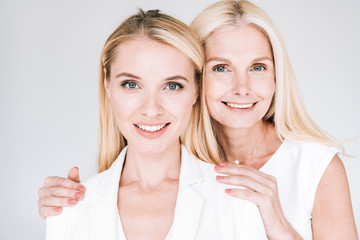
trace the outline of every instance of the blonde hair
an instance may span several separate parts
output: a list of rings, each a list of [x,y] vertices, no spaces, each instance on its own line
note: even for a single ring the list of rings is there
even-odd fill
[[[302,101],[296,85],[295,78],[285,47],[284,43],[279,32],[268,16],[257,6],[247,1],[224,0],[213,4],[206,9],[196,17],[190,25],[200,39],[204,48],[206,47],[206,42],[213,32],[224,27],[238,27],[245,23],[255,27],[264,33],[268,40],[272,50],[275,68],[276,88],[273,100],[263,120],[274,124],[280,139],[290,139],[296,141],[317,142],[335,146],[340,146],[339,142],[329,138],[326,133],[315,124],[307,112]],[[201,103],[203,108],[200,127],[197,131],[197,136],[203,136],[205,146],[199,146],[195,145],[192,149],[193,154],[197,156],[202,156],[214,163],[218,163],[223,156],[222,149],[216,138],[216,127],[215,120],[208,116],[209,114],[206,109],[206,103],[204,93],[204,83],[202,89]]]
[[[204,58],[204,53],[200,42],[197,37],[188,26],[174,18],[165,14],[159,13],[159,10],[150,10],[146,12],[139,10],[139,12],[125,20],[110,36],[107,40],[103,48],[101,55],[99,83],[99,128],[98,151],[98,171],[101,172],[109,168],[115,160],[121,151],[127,144],[126,140],[117,127],[111,105],[106,93],[104,85],[104,80],[109,81],[110,75],[110,68],[118,46],[124,41],[131,39],[137,39],[145,37],[174,47],[188,57],[189,61],[193,64],[195,71],[195,81],[199,87],[201,83],[201,76]],[[197,122],[199,117],[197,117],[200,102],[198,100],[192,111],[193,113],[189,125],[189,129],[193,129]]]

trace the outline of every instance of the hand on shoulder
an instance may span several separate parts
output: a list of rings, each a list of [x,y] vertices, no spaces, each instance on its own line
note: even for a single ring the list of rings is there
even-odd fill
[[[44,184],[38,191],[39,200],[38,198],[39,215],[44,219],[49,216],[54,216],[59,215],[62,211],[63,207],[75,206],[78,201],[83,199],[86,188],[80,184],[79,175],[79,171],[77,167],[73,167],[69,172],[67,178],[65,178],[54,176],[45,178]]]

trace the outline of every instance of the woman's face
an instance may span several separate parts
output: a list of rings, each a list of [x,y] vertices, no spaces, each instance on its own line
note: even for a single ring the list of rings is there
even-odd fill
[[[193,104],[195,103],[198,95],[198,89],[195,83],[194,74],[194,67],[189,61],[186,56],[173,47],[147,38],[140,38],[142,39],[129,40],[122,43],[118,46],[117,51],[111,66],[109,81],[105,80],[105,86],[115,117],[118,126],[121,132],[128,141],[129,148],[138,148],[138,151],[155,153],[163,151],[172,144],[178,144],[179,140],[179,136],[183,133],[188,124],[190,117]]]
[[[271,48],[267,39],[263,33],[254,27],[249,25],[243,25],[239,27],[233,28],[222,29],[211,34],[206,44],[206,65],[205,92],[206,100],[210,115],[218,122],[226,127],[233,128],[249,128],[261,120],[269,109],[275,90],[275,79],[274,66]]]

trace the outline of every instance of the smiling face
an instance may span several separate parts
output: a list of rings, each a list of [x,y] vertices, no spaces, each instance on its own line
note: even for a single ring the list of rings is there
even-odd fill
[[[225,127],[232,128],[248,128],[261,121],[269,109],[275,90],[275,72],[272,53],[268,40],[262,32],[256,28],[250,25],[242,25],[239,27],[227,28],[216,31],[209,37],[206,43],[206,65],[205,88],[206,101],[211,117]]]
[[[117,47],[117,51],[111,66],[110,79],[105,80],[105,86],[115,117],[118,126],[121,132],[127,140],[129,147],[136,148],[142,152],[161,152],[173,144],[179,144],[179,136],[183,133],[187,126],[191,115],[192,106],[196,101],[198,94],[198,89],[195,83],[194,74],[194,68],[186,56],[173,47],[144,37],[134,40],[128,40],[122,43]]]

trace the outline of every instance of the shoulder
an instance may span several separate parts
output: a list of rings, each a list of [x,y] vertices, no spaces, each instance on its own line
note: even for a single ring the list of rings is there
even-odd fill
[[[286,141],[284,146],[287,146],[288,150],[299,169],[313,174],[316,178],[316,182],[319,182],[321,177],[327,168],[334,157],[340,160],[338,156],[340,149],[336,147],[318,143],[302,142],[298,142]]]
[[[100,183],[106,178],[108,174],[107,171],[103,171],[105,172],[99,173],[97,174],[83,182],[83,184],[86,188],[86,191],[84,195],[84,199],[80,201],[78,201],[77,205],[73,207],[67,207],[63,208],[63,212],[58,216],[54,217],[55,219],[56,217],[63,218],[67,218],[68,216],[75,215],[80,212],[85,208],[93,201]]]
[[[338,155],[334,155],[329,164],[325,170],[320,180],[316,195],[321,194],[324,192],[322,190],[328,191],[329,193],[334,194],[334,193],[337,188],[340,192],[341,191],[348,189],[348,186],[346,172],[344,165],[342,161]]]
[[[291,168],[295,171],[304,171],[308,174],[312,174],[313,176],[318,175],[317,177],[321,176],[333,158],[335,156],[340,153],[340,149],[336,147],[323,144],[319,143],[301,142],[296,142],[289,140],[285,140],[281,146],[280,145],[279,151],[274,154],[274,162],[277,162],[290,170]]]
[[[279,162],[290,162],[288,163],[293,169],[293,171],[297,171],[301,176],[306,176],[317,185],[321,177],[329,165],[333,158],[335,158],[341,161],[338,155],[340,153],[340,149],[336,147],[323,144],[319,143],[305,142],[297,142],[289,140],[285,140],[282,146],[280,153],[277,157],[282,161]]]
[[[203,175],[205,179],[215,179],[217,174],[216,173],[214,169],[216,165],[199,160],[194,157],[196,159],[197,163],[197,164]]]
[[[342,238],[347,239],[356,239],[356,229],[352,207],[349,187],[347,178],[345,168],[340,158],[336,154],[332,159],[329,165],[322,176],[316,191],[312,217],[314,237],[321,236],[325,239],[329,239],[331,238],[338,239]]]
[[[86,188],[86,191],[84,199],[78,202],[76,206],[70,207],[64,207],[63,211],[60,215],[56,216],[48,217],[46,220],[46,239],[56,240],[59,239],[68,239],[74,232],[78,225],[86,216],[87,211],[92,202],[94,201],[93,196],[95,196],[94,192],[96,192],[96,188],[97,184],[100,180],[104,174],[98,174],[83,183]]]
[[[193,179],[190,181],[188,181],[194,190],[196,190],[203,197],[205,201],[209,201],[228,202],[228,203],[233,202],[235,203],[244,202],[245,200],[234,198],[230,196],[225,193],[225,189],[229,188],[233,188],[233,186],[221,183],[220,183],[215,179],[219,175],[214,169],[216,165],[209,163],[203,161],[198,159],[194,156],[188,153],[187,160],[188,167],[180,174],[184,175],[188,174],[192,176],[187,179]]]
[[[234,186],[220,183],[216,181],[216,176],[219,174],[215,172],[215,165],[200,160],[192,156],[188,159],[193,162],[201,175],[201,181],[191,185],[192,189],[196,191],[204,200],[203,209],[203,220],[202,224],[206,227],[207,231],[211,231],[208,224],[214,219],[222,219],[222,226],[217,230],[224,229],[230,230],[224,236],[230,232],[234,234],[234,238],[238,238],[235,236],[241,236],[245,239],[265,239],[266,234],[258,207],[252,202],[242,199],[233,197],[225,193],[225,189],[230,188],[234,188]]]
[[[319,185],[325,175],[325,173],[334,168],[339,169],[343,168],[343,166],[339,156],[340,150],[339,148],[319,143],[303,142],[294,142],[296,141],[285,140],[281,150],[281,154],[277,155],[278,159],[273,159],[275,163],[278,160],[278,164],[271,165],[271,171],[279,178],[278,182],[283,181],[283,183],[279,183],[279,185],[286,183],[290,183],[292,189],[289,189],[301,195],[304,201],[308,214],[311,214],[315,199],[315,195]]]
[[[284,140],[282,148],[283,146],[284,151],[295,154],[308,155],[313,155],[312,159],[313,158],[321,156],[326,157],[331,157],[340,152],[340,149],[336,147],[327,145],[326,144],[310,142],[297,142],[290,140]]]
[[[58,216],[48,217],[46,220],[46,231],[47,239],[66,239],[67,235],[73,234],[79,225],[83,224],[84,222],[88,221],[90,212],[89,210],[104,196],[101,190],[103,184],[108,181],[109,176],[111,175],[109,170],[104,171],[104,172],[97,174],[84,182],[84,185],[86,188],[84,199],[78,202],[76,206],[63,208],[63,212]],[[57,236],[63,236],[60,238]]]
[[[104,171],[100,173],[99,173],[84,181],[84,183],[83,183],[86,188],[86,194],[90,194],[98,188],[100,183],[104,181],[108,178],[110,173],[110,169]]]

